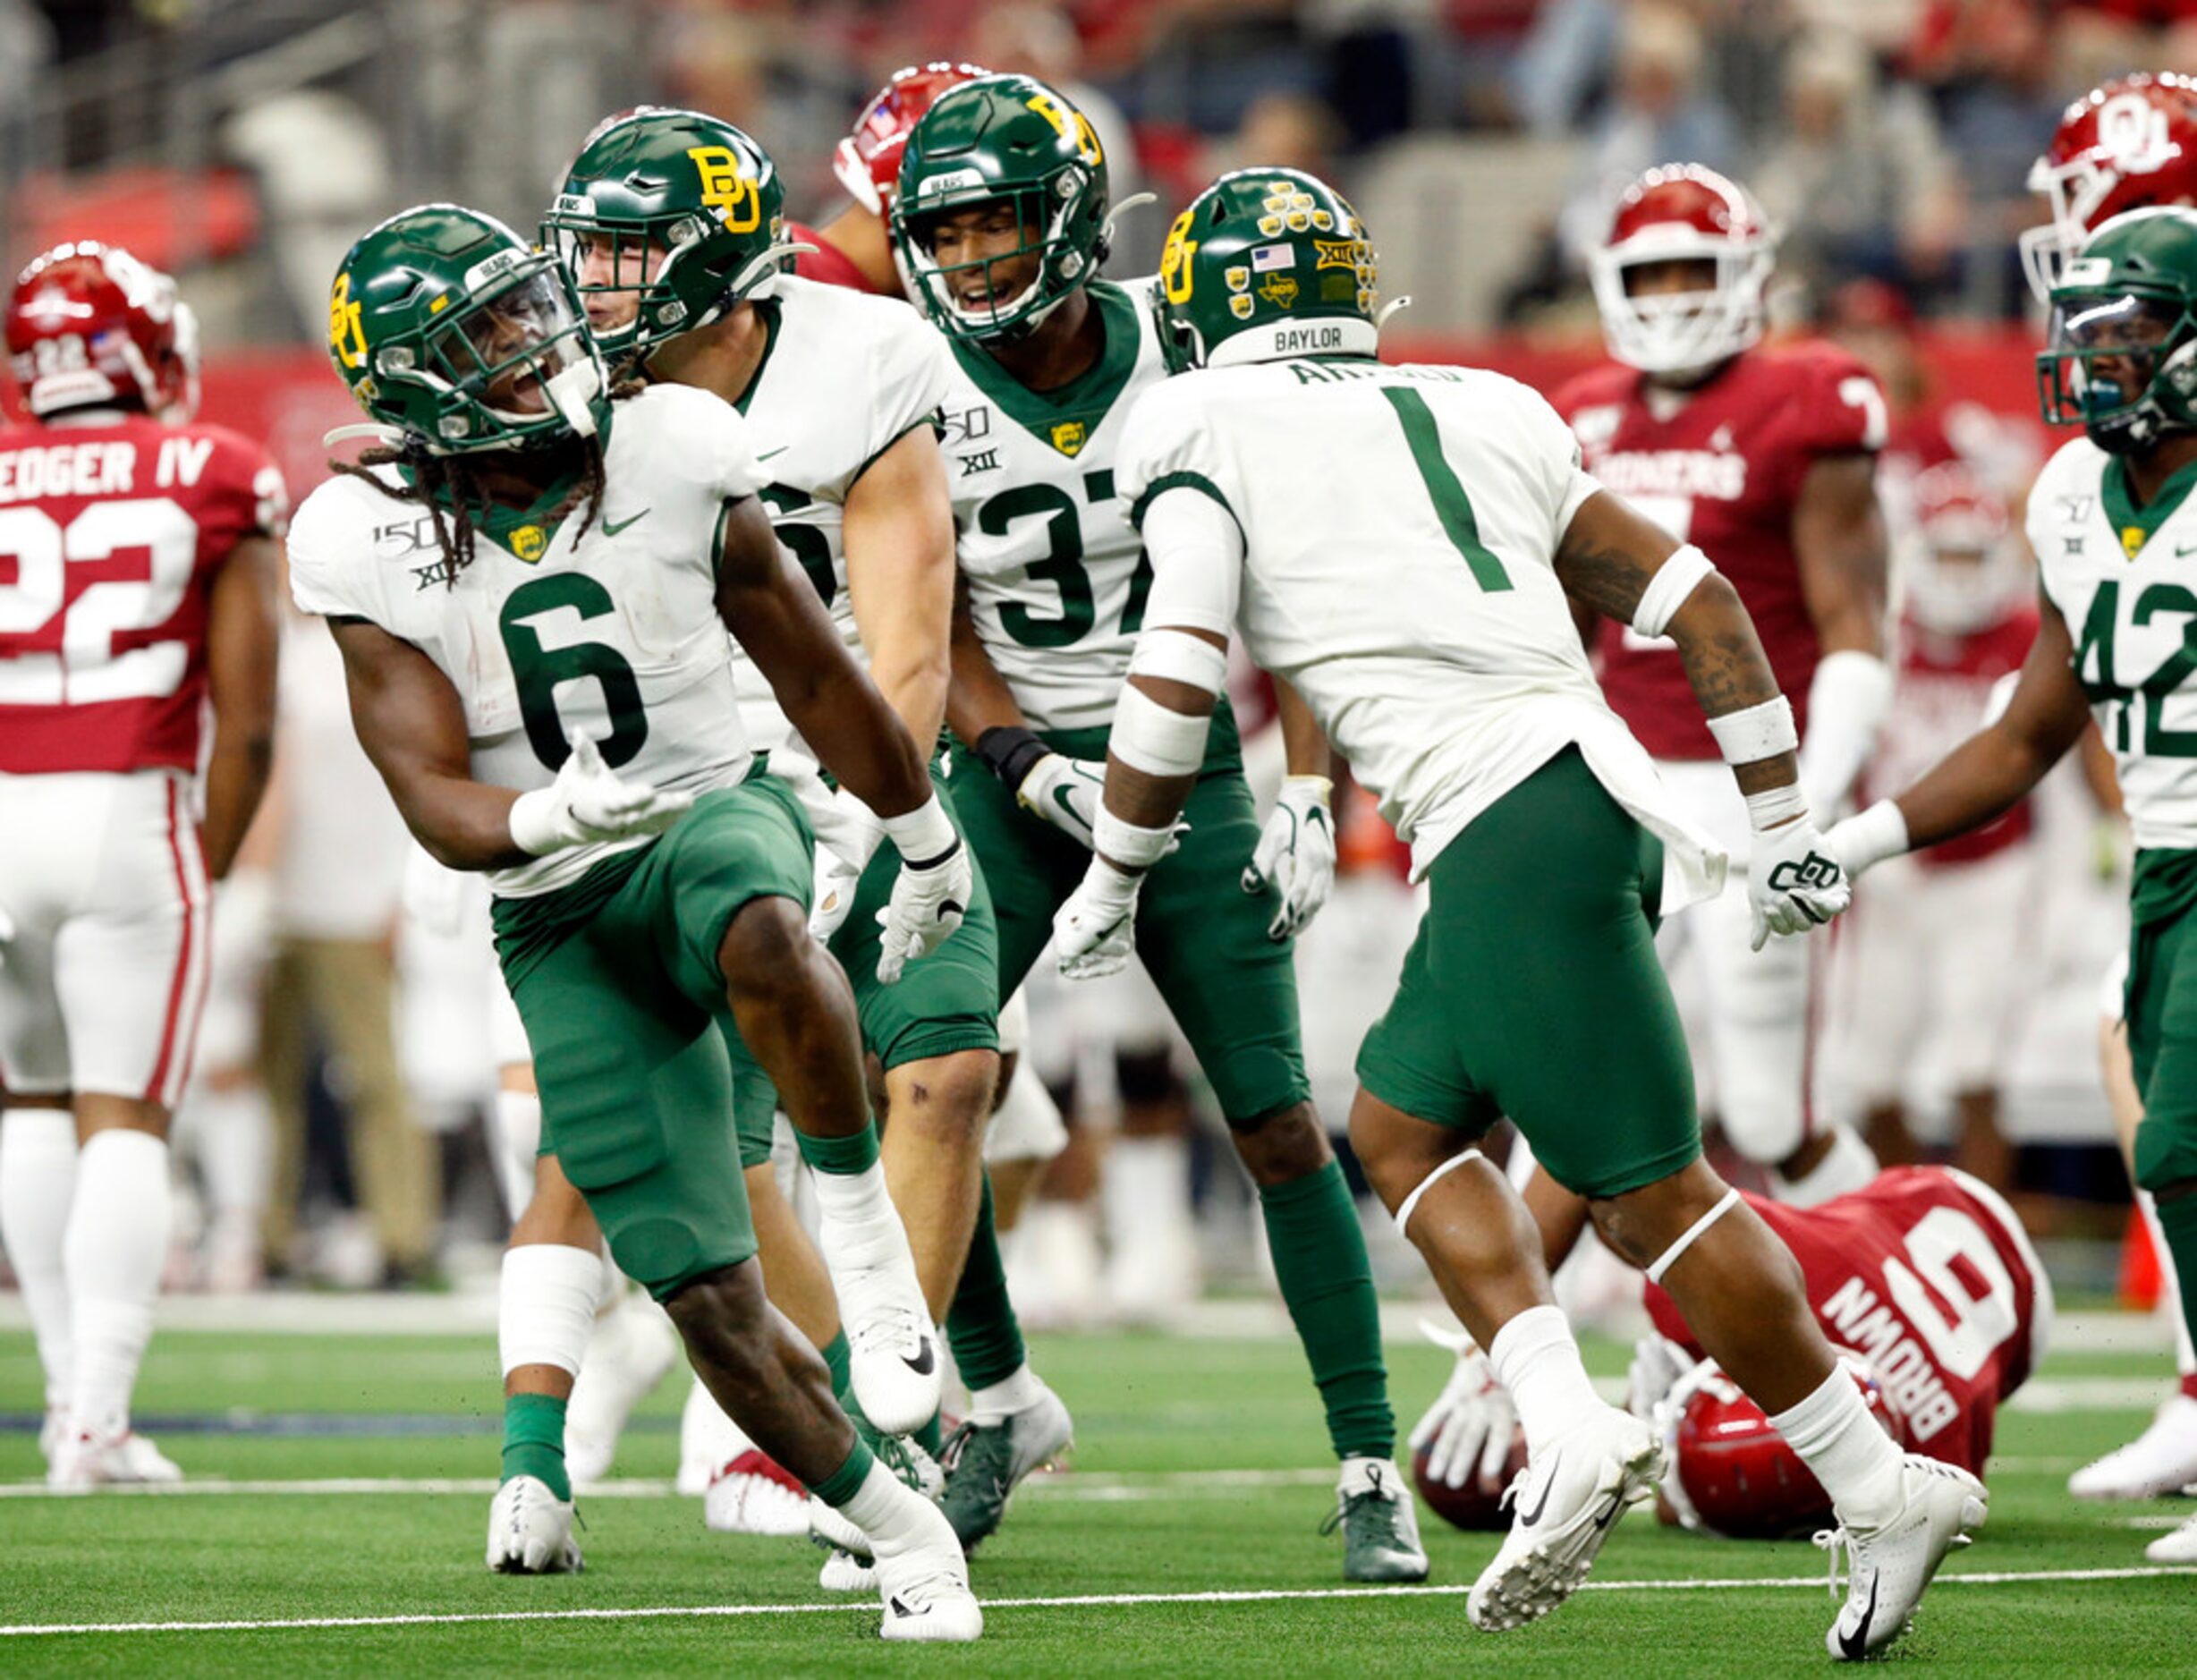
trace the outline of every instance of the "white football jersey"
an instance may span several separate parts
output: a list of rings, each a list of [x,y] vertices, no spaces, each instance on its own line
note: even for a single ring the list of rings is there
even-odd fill
[[[2192,589],[2192,556],[2197,555],[2197,501],[2187,499],[2197,475],[2187,473],[2141,513],[2131,505],[2123,463],[2085,437],[2076,437],[2053,454],[2029,495],[2026,529],[2047,595],[2064,618],[2075,649],[2074,667],[2115,763],[2136,845],[2142,848],[2197,848],[2197,591]]]
[[[1131,420],[1121,478],[1140,520],[1153,496],[1177,490],[1210,496],[1233,513],[1246,546],[1237,624],[1252,659],[1297,689],[1412,852],[1418,876],[1478,814],[1573,743],[1616,798],[1665,840],[1672,873],[1663,908],[1693,901],[1723,875],[1723,856],[1669,811],[1651,761],[1600,695],[1552,562],[1574,513],[1600,487],[1581,468],[1577,442],[1552,409],[1528,387],[1485,370],[1325,357],[1199,371],[1170,380],[1144,397]]]
[[[861,471],[913,428],[935,424],[951,372],[946,340],[907,303],[789,276],[780,280],[775,301],[763,304],[770,335],[763,359],[738,404],[764,481],[760,492],[781,543],[801,564],[825,601],[848,645],[865,664],[847,586],[843,536],[844,503]],[[759,750],[782,748],[791,730],[760,671],[735,647],[738,691],[751,742]]]
[[[946,406],[945,449],[954,505],[958,555],[976,634],[1034,729],[1098,727],[1110,722],[1149,597],[1151,572],[1117,480],[1116,462],[1128,414],[1140,393],[1166,376],[1149,310],[1149,281],[1124,285],[1098,280],[1088,291],[1106,329],[1099,363],[1067,386],[1043,393],[1028,391],[976,346],[954,344],[954,378]]]
[[[614,405],[606,449],[607,493],[585,537],[578,513],[549,530],[520,515],[495,535],[477,525],[472,563],[450,579],[427,511],[342,474],[320,485],[297,511],[288,539],[293,595],[307,614],[364,619],[422,649],[448,679],[464,705],[474,780],[524,792],[551,785],[573,730],[592,734],[612,769],[657,788],[701,793],[740,781],[751,761],[736,705],[729,643],[716,609],[715,542],[725,501],[755,492],[761,481],[741,417],[713,395],[661,386]],[[568,847],[515,868],[488,872],[490,887],[502,897],[536,896],[570,883],[607,855],[644,841]],[[541,505],[546,513],[566,491],[561,485]]]

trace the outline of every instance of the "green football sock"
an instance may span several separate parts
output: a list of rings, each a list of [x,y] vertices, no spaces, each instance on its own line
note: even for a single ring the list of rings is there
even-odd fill
[[[1387,1458],[1395,1449],[1395,1421],[1388,1399],[1380,1338],[1379,1312],[1364,1236],[1340,1165],[1332,1159],[1314,1174],[1261,1190],[1262,1211],[1277,1280],[1323,1399],[1331,1441],[1338,1457],[1358,1455]]]
[[[522,1475],[532,1475],[545,1483],[556,1498],[564,1502],[573,1498],[563,1447],[567,1403],[564,1399],[540,1394],[519,1394],[507,1396],[505,1404],[505,1429],[502,1453],[502,1476],[505,1482]]]
[[[863,1173],[880,1160],[879,1141],[874,1122],[866,1122],[861,1131],[844,1137],[814,1136],[798,1130],[795,1133],[800,1156],[817,1173],[848,1177]]]
[[[950,1346],[963,1383],[972,1391],[1000,1382],[1023,1366],[1028,1353],[1009,1296],[994,1218],[991,1185],[987,1173],[967,1261],[950,1306],[946,1326]]]
[[[816,1497],[836,1508],[843,1506],[859,1491],[876,1461],[871,1450],[858,1437],[847,1458],[840,1468],[811,1489]]]
[[[851,1418],[860,1417],[859,1406],[853,1393],[851,1383],[851,1346],[844,1328],[836,1334],[830,1343],[819,1351],[827,1367],[833,1395]]]
[[[2193,1337],[2197,1337],[2197,1193],[2155,1200],[2156,1209],[2179,1288],[2182,1312]]]

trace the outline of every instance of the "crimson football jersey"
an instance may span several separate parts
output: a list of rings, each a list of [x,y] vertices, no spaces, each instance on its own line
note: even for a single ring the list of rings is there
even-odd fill
[[[200,423],[174,428],[141,416],[92,425],[25,424],[0,428],[0,774],[197,769],[206,701],[209,603],[216,572],[242,539],[282,533],[288,506],[282,476],[263,450],[227,428]]]
[[[1601,484],[1680,540],[1699,546],[1736,589],[1751,615],[1782,691],[1804,734],[1809,686],[1819,658],[1818,637],[1804,598],[1792,536],[1793,513],[1805,474],[1819,459],[1880,449],[1887,428],[1880,388],[1857,360],[1827,343],[1746,352],[1694,392],[1667,393],[1629,367],[1609,366],[1575,378],[1553,399],[1580,440],[1585,466]],[[1719,756],[1674,644],[1666,638],[1645,639],[1626,625],[1603,621],[1598,651],[1605,696],[1655,759],[1713,759]]]
[[[860,267],[814,228],[799,223],[788,223],[786,233],[787,240],[816,247],[814,251],[804,251],[796,256],[794,272],[799,277],[872,294],[876,291]]]
[[[1830,1341],[1866,1354],[1890,1396],[1907,1420],[1914,1449],[1981,1476],[1990,1450],[1997,1408],[2025,1381],[2049,1331],[2050,1285],[2010,1209],[1986,1185],[1947,1167],[1904,1167],[1883,1172],[1865,1189],[1806,1209],[1749,1195],[1746,1200],[1786,1244],[1802,1268],[1811,1306]],[[1645,1285],[1645,1304],[1657,1330],[1701,1357],[1703,1353],[1668,1294],[1652,1283]]]
[[[1895,694],[1863,782],[1864,804],[1908,786],[1982,725],[1993,692],[2003,678],[2021,668],[2040,626],[2036,610],[2025,603],[1994,624],[1966,634],[1949,634],[1929,628],[1909,613],[1902,624],[1900,662]],[[1913,854],[1925,868],[1981,861],[2027,838],[2034,827],[2033,801],[2027,796],[1983,827]]]

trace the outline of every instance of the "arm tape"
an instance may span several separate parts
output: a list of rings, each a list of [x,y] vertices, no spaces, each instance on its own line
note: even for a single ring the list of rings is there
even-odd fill
[[[1700,547],[1688,544],[1671,554],[1650,580],[1635,608],[1631,626],[1642,636],[1656,637],[1663,635],[1671,619],[1701,581],[1715,572],[1715,566]]]
[[[1744,797],[1752,831],[1759,833],[1784,824],[1793,819],[1807,815],[1810,808],[1808,801],[1798,781]]]
[[[1181,713],[1158,703],[1132,685],[1124,684],[1117,701],[1109,742],[1111,754],[1131,768],[1156,776],[1169,777],[1195,774],[1203,761],[1210,716]]]
[[[1790,702],[1781,694],[1763,702],[1706,720],[1726,762],[1735,766],[1755,762],[1798,749],[1798,739]]]
[[[1149,869],[1165,855],[1174,834],[1174,824],[1151,828],[1129,823],[1102,806],[1093,825],[1095,850],[1101,859],[1109,860],[1134,871]]]
[[[1129,675],[1180,682],[1217,695],[1226,684],[1227,652],[1191,632],[1169,626],[1146,630],[1138,640],[1129,666]]]

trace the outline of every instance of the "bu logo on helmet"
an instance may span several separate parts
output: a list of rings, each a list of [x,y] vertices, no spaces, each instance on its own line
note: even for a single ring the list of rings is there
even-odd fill
[[[344,369],[358,369],[366,367],[367,346],[362,326],[362,303],[352,301],[350,275],[347,271],[339,274],[330,297],[330,348]]]
[[[1770,873],[1768,883],[1773,891],[1782,892],[1828,887],[1836,884],[1841,878],[1840,867],[1835,861],[1811,851],[1803,860],[1781,861]]]
[[[1065,106],[1063,102],[1047,94],[1039,93],[1031,96],[1025,102],[1028,107],[1044,118],[1065,140],[1073,141],[1083,161],[1095,165],[1103,162],[1103,151],[1092,124],[1082,113]]]
[[[1161,276],[1167,301],[1181,305],[1192,300],[1194,280],[1192,260],[1200,242],[1188,237],[1194,213],[1187,209],[1178,216],[1170,229],[1161,258]]]
[[[730,148],[723,146],[701,146],[689,148],[686,155],[694,161],[700,182],[702,204],[717,212],[723,226],[730,233],[753,232],[760,224],[761,202],[753,182],[741,172],[739,157]]]

